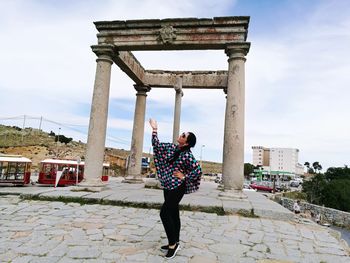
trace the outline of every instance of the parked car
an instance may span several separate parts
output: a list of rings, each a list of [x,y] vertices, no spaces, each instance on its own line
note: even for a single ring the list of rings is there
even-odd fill
[[[256,182],[252,184],[250,184],[250,187],[257,190],[271,192],[269,193],[273,192],[273,188],[272,185],[271,185],[266,182]]]
[[[300,181],[295,180],[291,180],[293,181],[290,181],[290,186],[293,187],[299,187],[300,183],[301,185]]]
[[[257,191],[257,190],[253,188],[248,184],[244,184],[243,187],[243,191]]]

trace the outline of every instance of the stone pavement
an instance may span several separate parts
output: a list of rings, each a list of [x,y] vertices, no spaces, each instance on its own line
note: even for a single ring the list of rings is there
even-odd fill
[[[167,242],[159,216],[159,210],[150,208],[159,206],[162,201],[162,191],[153,189],[146,189],[141,185],[123,184],[113,179],[103,191],[96,193],[70,191],[71,188],[58,188],[33,186],[29,187],[0,187],[0,262],[153,262],[166,262],[159,247]],[[292,262],[350,262],[349,249],[345,242],[339,239],[338,232],[306,221],[295,222],[293,213],[280,209],[278,204],[267,199],[261,193],[247,192],[248,198],[240,202],[218,198],[215,184],[203,182],[199,192],[184,197],[181,203],[186,210],[192,209],[196,211],[181,211],[182,228],[180,237],[181,249],[172,262]],[[237,214],[220,215],[223,209],[225,213],[239,212],[242,207],[248,211],[253,207],[255,215],[261,213],[259,218],[244,217]],[[201,212],[200,211],[218,212],[218,214]],[[43,200],[30,200],[30,198],[39,199]],[[264,205],[267,212],[263,213]],[[61,200],[66,202],[53,201]]]
[[[101,204],[122,205],[151,208],[159,208],[163,202],[163,195],[161,190],[155,189],[147,189],[144,184],[133,184],[121,183],[123,178],[119,177],[118,178],[112,177],[101,192],[70,191],[77,187],[59,187],[57,188],[44,186],[8,187],[0,187],[0,194],[14,194],[19,195],[25,199],[51,200],[79,202]],[[239,213],[242,214],[253,214],[261,217],[274,219],[289,220],[294,218],[292,212],[280,205],[270,200],[261,193],[250,191],[245,192],[248,198],[238,200],[223,197],[217,198],[221,192],[218,188],[216,183],[202,181],[198,191],[189,195],[185,195],[180,204],[182,209],[191,211],[214,212],[221,214]],[[145,181],[149,183],[155,179],[147,179],[146,177]]]

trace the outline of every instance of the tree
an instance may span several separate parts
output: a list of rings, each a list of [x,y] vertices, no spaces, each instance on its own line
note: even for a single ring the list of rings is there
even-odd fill
[[[322,167],[319,162],[314,162],[312,165],[315,172],[319,171],[318,172],[319,174],[322,169]]]
[[[249,176],[250,174],[254,172],[254,170],[255,166],[249,163],[244,163],[244,174],[245,176]]]
[[[350,212],[350,169],[346,166],[344,167],[332,167],[328,169],[325,174],[319,173],[313,177],[310,181],[304,181],[303,186],[303,192],[306,193],[307,199],[311,203],[319,205],[324,205],[331,208],[338,209],[343,211]],[[315,165],[319,170],[321,169],[317,165],[317,161]]]
[[[327,180],[323,174],[316,174],[312,179],[308,181],[304,181],[302,185],[302,191],[307,194],[306,195],[309,202],[317,205],[322,205],[322,200],[324,200],[323,195],[323,191],[327,184]]]
[[[350,168],[347,166],[343,167],[345,168],[341,167],[332,167],[328,168],[325,174],[326,178],[329,180],[342,179],[346,179],[350,180]]]
[[[349,212],[350,210],[350,180],[348,179],[337,179],[329,182],[323,190],[322,198],[321,202],[327,207],[329,207],[340,210]]]
[[[59,142],[64,143],[66,144],[71,142],[73,139],[71,138],[69,138],[63,135],[55,135],[55,141],[56,143],[59,139]]]
[[[314,174],[315,173],[312,167],[310,167],[310,163],[309,162],[305,162],[304,164],[307,168],[307,173],[312,174]]]

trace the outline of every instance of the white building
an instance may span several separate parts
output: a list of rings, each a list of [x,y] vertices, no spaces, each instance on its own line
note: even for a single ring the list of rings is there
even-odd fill
[[[297,175],[303,175],[304,166],[298,163],[298,158],[299,150],[295,148],[268,148],[260,146],[253,146],[253,165],[257,166],[257,165],[261,166],[264,170],[291,173]]]

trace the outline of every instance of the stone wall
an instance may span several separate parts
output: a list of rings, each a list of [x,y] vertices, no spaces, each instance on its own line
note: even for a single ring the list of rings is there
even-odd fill
[[[350,213],[334,209],[316,205],[305,202],[300,202],[300,206],[301,210],[302,213],[307,212],[307,211],[316,215],[316,214],[320,213],[321,217],[321,222],[328,222],[338,226],[350,228]],[[292,211],[293,211],[293,205],[295,201],[295,200],[287,198],[280,196],[275,196],[275,201],[276,201],[286,208]]]

